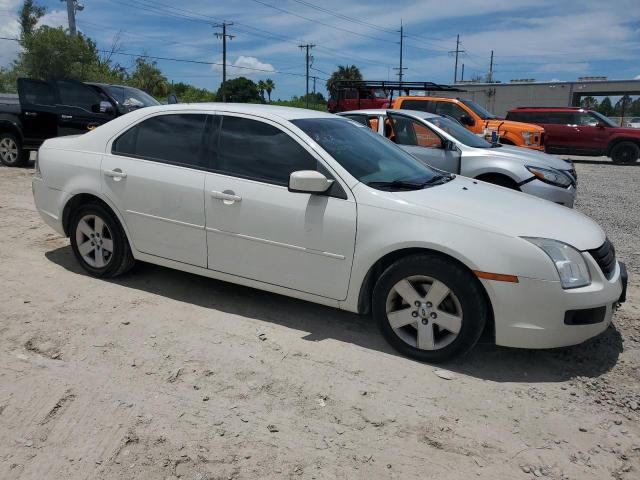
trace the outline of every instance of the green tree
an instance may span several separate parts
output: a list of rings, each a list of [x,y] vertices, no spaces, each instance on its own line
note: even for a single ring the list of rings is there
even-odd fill
[[[581,99],[580,105],[584,108],[587,109],[597,110],[598,106],[598,102],[596,98],[592,96],[588,96]]]
[[[613,113],[613,106],[610,98],[609,97],[605,97],[600,103],[596,110],[600,113],[601,113],[606,116],[614,114]]]
[[[270,104],[271,102],[271,95],[272,91],[276,89],[275,82],[271,79],[266,79],[264,83],[265,83],[265,90],[268,96],[268,100]]]
[[[264,81],[262,80],[260,80],[257,84],[258,91],[260,96],[261,97],[263,102],[265,101],[265,97],[264,96],[266,88],[266,85]]]
[[[21,44],[24,44],[25,39],[33,33],[38,22],[45,13],[45,8],[39,5],[32,0],[25,0],[19,12],[19,20],[21,31]]]
[[[73,37],[60,27],[56,28],[42,26],[23,38],[23,50],[18,59],[15,66],[20,73],[29,77],[44,79],[54,77],[68,77],[83,80],[98,79],[95,77],[101,77],[100,73],[104,74],[108,66],[101,64],[95,43],[80,33]]]
[[[631,98],[628,94],[624,94],[616,103],[614,107],[614,115],[617,116],[625,116],[625,117],[629,115],[629,108],[632,102]]]
[[[174,84],[171,88],[171,92],[175,93],[180,102],[186,103],[209,102],[215,101],[216,95],[215,93],[203,88],[198,88],[182,82]]]
[[[344,66],[340,65],[337,70],[333,72],[328,80],[327,79],[326,86],[327,90],[331,93],[333,83],[339,80],[355,80],[355,81],[363,79],[362,75],[359,69],[354,65],[350,65]]]
[[[135,67],[129,78],[129,84],[146,92],[153,96],[162,97],[167,95],[169,88],[167,79],[158,67],[156,61],[150,61],[144,58],[140,57],[135,60]]]
[[[222,84],[216,95],[216,101],[222,101],[225,94],[228,102],[242,103],[262,103],[262,99],[260,96],[256,83],[245,77],[240,77],[230,80],[228,80]]]

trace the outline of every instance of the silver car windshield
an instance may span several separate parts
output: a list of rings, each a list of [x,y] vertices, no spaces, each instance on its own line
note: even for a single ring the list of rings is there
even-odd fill
[[[425,119],[425,121],[443,130],[463,144],[470,147],[479,148],[492,148],[492,144],[473,133],[454,120],[444,117],[434,117]]]

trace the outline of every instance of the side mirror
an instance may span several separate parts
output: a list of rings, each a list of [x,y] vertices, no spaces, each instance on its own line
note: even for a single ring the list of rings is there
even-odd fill
[[[475,125],[475,121],[470,116],[466,115],[462,115],[459,120],[461,124],[471,127]]]
[[[291,192],[317,194],[326,192],[331,187],[335,180],[329,180],[321,172],[310,170],[304,170],[290,173],[288,189]]]
[[[443,140],[442,145],[442,149],[449,151],[455,151],[458,149],[457,148],[454,142],[450,140]]]
[[[176,95],[177,94],[171,93],[173,94],[169,94],[167,98],[167,103],[170,104],[175,104],[179,103],[179,101]]]
[[[91,110],[94,113],[99,113],[112,114],[115,112],[111,103],[107,101],[102,101],[98,104],[92,105]]]
[[[597,122],[595,125],[595,127],[600,129],[604,129],[606,126],[605,124],[601,122]]]

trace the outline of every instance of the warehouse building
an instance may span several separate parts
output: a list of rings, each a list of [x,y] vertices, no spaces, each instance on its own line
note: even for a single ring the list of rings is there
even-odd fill
[[[451,92],[445,93],[441,96],[468,98],[478,103],[496,115],[504,116],[509,109],[524,106],[552,106],[556,107],[579,106],[581,99],[588,96],[597,97],[620,97],[624,95],[635,96],[640,96],[640,80],[609,80],[604,77],[581,77],[576,82],[537,82],[532,79],[513,80],[509,83],[482,83],[460,82],[455,86],[465,91],[456,93]]]

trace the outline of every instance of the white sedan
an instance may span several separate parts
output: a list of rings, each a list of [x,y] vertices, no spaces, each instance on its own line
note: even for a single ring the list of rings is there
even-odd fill
[[[150,107],[126,115],[81,136],[50,139],[41,146],[33,187],[36,206],[43,219],[60,234],[68,236],[78,261],[91,276],[111,277],[125,273],[139,260],[278,293],[363,314],[370,312],[388,341],[404,355],[436,363],[468,351],[485,332],[499,345],[530,348],[556,347],[579,343],[606,330],[617,302],[625,300],[626,272],[601,228],[588,217],[552,203],[503,188],[434,170],[367,128],[332,115],[300,109],[256,105],[202,104]]]

